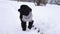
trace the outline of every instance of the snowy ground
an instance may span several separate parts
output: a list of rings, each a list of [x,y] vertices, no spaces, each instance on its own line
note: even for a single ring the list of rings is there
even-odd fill
[[[28,32],[29,31],[23,32],[21,29],[21,25],[20,27],[21,23],[20,25],[19,12],[17,10],[19,9],[20,5],[25,4],[31,7],[33,11],[31,12],[33,12],[33,16],[34,24],[35,26],[40,28],[41,32],[43,32],[45,34],[60,34],[60,26],[59,28],[60,24],[60,6],[56,5],[52,5],[48,4],[45,6],[36,6],[32,3],[23,2],[25,3],[21,2],[9,1],[0,1],[0,34],[38,34],[36,31],[32,30]]]

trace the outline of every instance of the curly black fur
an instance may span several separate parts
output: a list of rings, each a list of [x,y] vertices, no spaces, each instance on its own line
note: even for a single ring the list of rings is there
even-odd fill
[[[26,5],[21,5],[20,9],[17,10],[21,13],[21,14],[26,16],[30,14],[29,13],[33,10],[31,8]]]

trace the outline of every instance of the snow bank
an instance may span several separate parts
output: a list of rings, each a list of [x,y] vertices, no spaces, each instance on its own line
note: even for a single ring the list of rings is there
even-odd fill
[[[24,4],[25,4],[32,8],[33,17],[34,23],[35,26],[41,29],[41,32],[44,32],[44,34],[60,34],[60,26],[59,28],[60,24],[60,6],[47,4],[46,6],[36,6],[32,3],[23,2],[25,3],[21,2],[17,2],[9,1],[3,1],[1,2],[0,0],[0,34],[25,34],[23,33],[29,34],[27,33],[34,34],[32,33],[36,34],[38,34],[32,31],[30,32],[25,32],[21,31],[21,29],[19,17],[19,12],[17,11],[23,3]]]

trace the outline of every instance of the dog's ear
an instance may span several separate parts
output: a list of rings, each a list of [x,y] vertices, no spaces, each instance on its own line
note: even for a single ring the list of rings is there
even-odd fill
[[[32,10],[30,7],[29,11],[31,12]]]
[[[20,9],[17,10],[20,11]]]
[[[18,9],[18,12],[21,12],[21,9]]]

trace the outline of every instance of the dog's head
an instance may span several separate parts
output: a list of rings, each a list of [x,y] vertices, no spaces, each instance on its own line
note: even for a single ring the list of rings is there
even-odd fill
[[[29,15],[29,14],[32,10],[29,6],[25,5],[21,5],[20,9],[17,10],[22,14],[26,16]]]

